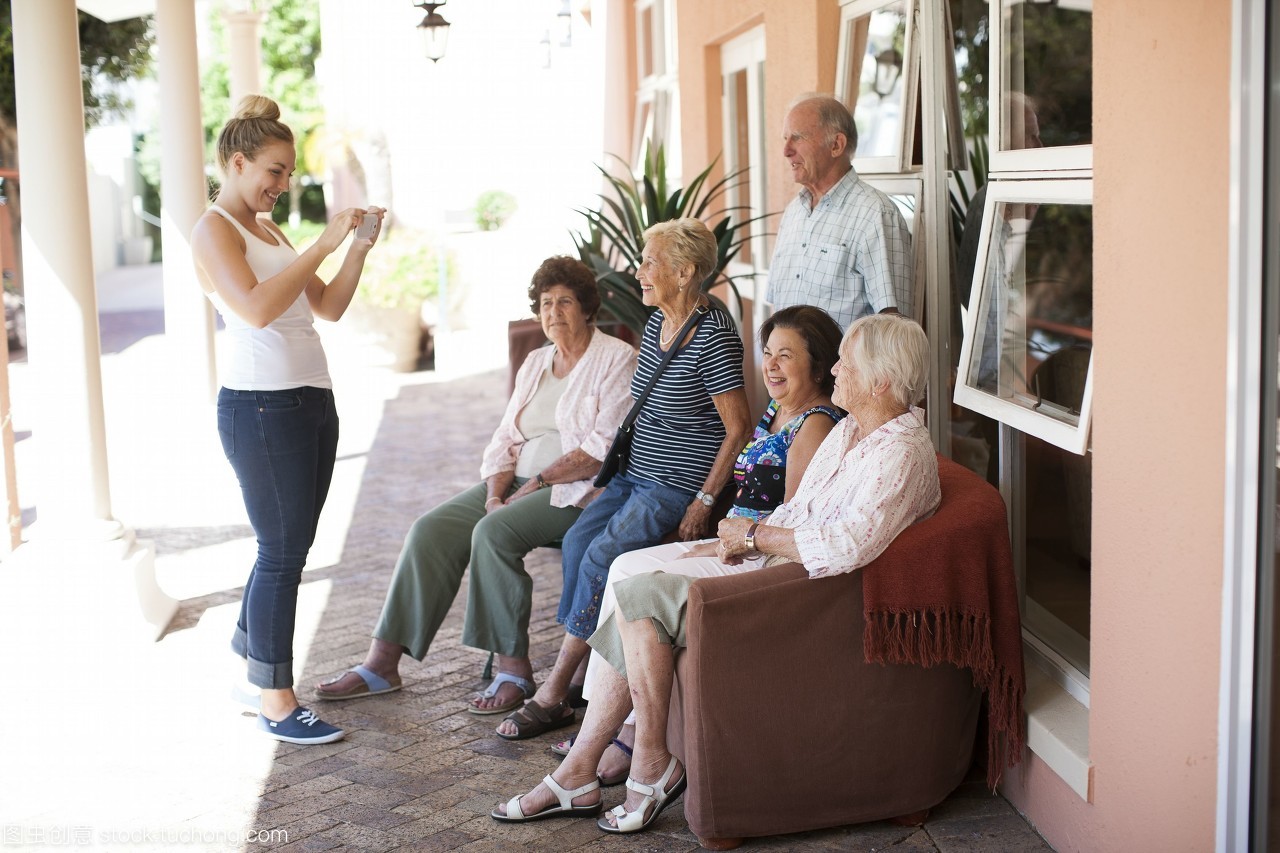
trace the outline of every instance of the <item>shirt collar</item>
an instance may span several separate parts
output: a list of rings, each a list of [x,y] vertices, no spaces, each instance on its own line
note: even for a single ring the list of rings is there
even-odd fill
[[[830,199],[833,203],[842,202],[854,189],[860,179],[855,169],[851,168],[818,201],[818,205]],[[812,200],[812,194],[808,188],[802,187],[799,193],[799,198],[808,206],[816,208]]]

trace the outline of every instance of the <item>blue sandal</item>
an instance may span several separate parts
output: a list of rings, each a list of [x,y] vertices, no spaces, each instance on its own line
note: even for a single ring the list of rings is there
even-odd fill
[[[499,672],[484,692],[468,703],[468,711],[477,715],[490,715],[508,712],[523,705],[526,700],[536,692],[536,685],[531,681],[509,673]],[[513,684],[521,691],[521,695],[504,704],[483,708],[477,707],[475,702],[481,699],[491,699],[496,695],[500,687],[507,683]]]

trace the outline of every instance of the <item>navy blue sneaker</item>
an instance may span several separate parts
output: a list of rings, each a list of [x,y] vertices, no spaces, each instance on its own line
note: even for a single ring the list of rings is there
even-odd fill
[[[260,713],[257,718],[257,724],[259,729],[275,739],[299,745],[324,744],[340,740],[346,735],[343,730],[322,721],[313,711],[299,706],[284,721],[274,722]]]

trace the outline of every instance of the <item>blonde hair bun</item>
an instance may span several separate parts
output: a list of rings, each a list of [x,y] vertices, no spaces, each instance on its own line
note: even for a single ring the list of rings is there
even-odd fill
[[[242,98],[233,117],[225,125],[219,135],[216,148],[218,165],[225,175],[232,156],[237,152],[242,152],[252,161],[264,146],[275,140],[294,145],[293,133],[280,119],[280,106],[273,99],[259,94],[251,94]]]
[[[276,121],[280,119],[281,113],[279,106],[275,101],[266,96],[258,94],[250,94],[242,98],[237,107],[234,118],[238,120],[261,119]]]

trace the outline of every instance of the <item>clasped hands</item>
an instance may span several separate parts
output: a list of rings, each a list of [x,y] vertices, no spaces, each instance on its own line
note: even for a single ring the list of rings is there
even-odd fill
[[[756,554],[748,549],[746,543],[746,534],[752,523],[750,519],[738,517],[729,517],[719,522],[717,529],[717,540],[704,542],[694,546],[681,557],[687,558],[709,556],[714,556],[727,565],[738,565]]]

